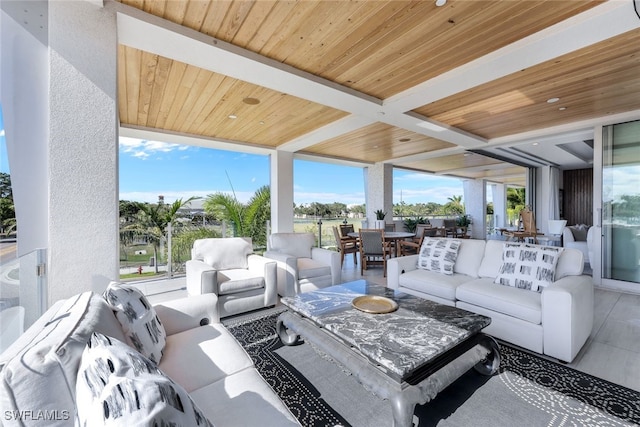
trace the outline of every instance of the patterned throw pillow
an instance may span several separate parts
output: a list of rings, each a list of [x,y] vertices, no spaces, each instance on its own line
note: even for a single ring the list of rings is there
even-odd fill
[[[80,426],[202,426],[212,426],[185,390],[160,371],[153,362],[122,342],[98,333],[93,333],[83,353],[76,383],[76,391],[77,413]]]
[[[494,283],[534,291],[541,292],[543,287],[550,285],[554,280],[556,267],[558,259],[564,248],[536,246],[527,244],[505,243],[503,249],[503,263],[495,280]]]
[[[425,238],[420,249],[417,266],[419,268],[437,272],[449,275],[452,275],[461,241],[456,239],[430,238]]]
[[[130,345],[157,364],[161,359],[166,340],[166,332],[155,311],[144,295],[135,287],[115,282],[111,282],[104,293],[104,297],[115,312],[117,318]]]

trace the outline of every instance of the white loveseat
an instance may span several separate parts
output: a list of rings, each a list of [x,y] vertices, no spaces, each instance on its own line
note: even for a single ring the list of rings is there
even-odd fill
[[[213,294],[205,294],[156,305],[155,310],[166,331],[166,343],[158,368],[172,380],[183,388],[207,419],[215,426],[255,426],[259,425],[288,426],[299,425],[293,416],[256,370],[249,356],[220,322],[216,309],[217,297]],[[86,409],[81,403],[85,397],[76,393],[79,368],[89,338],[95,332],[126,342],[123,331],[112,309],[101,295],[85,292],[55,304],[0,356],[0,402],[3,426],[72,426],[78,421],[77,406]],[[158,410],[162,403],[159,399],[152,410]],[[125,425],[122,419],[117,419],[116,425]],[[141,425],[136,421],[128,425]]]
[[[417,268],[418,255],[395,258],[388,262],[388,287],[431,300],[491,317],[492,323],[484,330],[487,334],[541,354],[545,354],[566,362],[571,362],[585,343],[592,330],[594,313],[593,287],[592,278],[583,274],[583,253],[576,249],[565,248],[558,258],[554,282],[538,292],[494,283],[502,265],[503,241],[462,239],[451,275]]]

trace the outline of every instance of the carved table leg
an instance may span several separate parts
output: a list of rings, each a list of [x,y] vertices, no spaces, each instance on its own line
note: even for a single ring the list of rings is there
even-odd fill
[[[276,328],[277,333],[281,341],[285,345],[290,346],[296,344],[300,336],[293,331],[287,328],[280,316],[277,321]]]

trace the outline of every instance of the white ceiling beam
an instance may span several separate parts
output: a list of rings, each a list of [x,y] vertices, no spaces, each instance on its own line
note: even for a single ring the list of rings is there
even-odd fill
[[[356,115],[350,115],[308,133],[300,137],[278,146],[278,150],[293,152],[303,150],[308,147],[354,131],[375,123],[376,121],[369,118]]]
[[[270,155],[276,150],[271,147],[267,147],[244,143],[239,141],[211,138],[201,136],[184,134],[165,130],[159,131],[158,129],[126,125],[122,125],[119,129],[119,135],[125,137],[140,139],[150,141],[155,141],[203,147],[238,152],[263,155]]]
[[[517,72],[571,52],[608,39],[640,27],[640,21],[633,11],[632,1],[612,0],[595,7],[477,59],[389,98],[384,101],[384,110],[409,111],[469,89]]]
[[[425,135],[465,146],[484,144],[486,140],[450,127],[441,126],[435,130],[429,126],[424,127],[416,126],[421,120],[390,109],[383,109],[381,100],[287,65],[234,45],[120,3],[109,3],[118,11],[118,43],[176,60],[234,78],[369,119],[371,122],[380,121]],[[296,144],[305,144],[305,137],[296,139]],[[313,132],[308,136],[313,140]]]

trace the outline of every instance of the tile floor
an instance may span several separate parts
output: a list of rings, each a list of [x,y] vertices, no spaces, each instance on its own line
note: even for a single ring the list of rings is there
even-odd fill
[[[595,289],[595,314],[593,330],[589,339],[574,361],[569,366],[584,372],[633,389],[640,392],[640,295],[628,294],[602,289]],[[184,276],[172,279],[142,282],[136,284],[149,298],[152,303],[160,302],[186,296],[186,284]],[[359,265],[355,267],[352,256],[348,256],[343,267],[343,281],[361,279]],[[382,277],[382,268],[376,267],[364,272],[364,277],[371,281],[386,285],[386,278]]]

